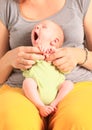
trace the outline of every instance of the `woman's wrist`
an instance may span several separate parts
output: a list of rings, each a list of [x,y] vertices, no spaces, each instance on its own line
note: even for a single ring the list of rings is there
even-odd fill
[[[88,58],[88,49],[86,48],[82,49],[80,49],[80,54],[79,52],[80,57],[79,55],[79,60],[78,64],[81,66],[82,66],[87,62]]]

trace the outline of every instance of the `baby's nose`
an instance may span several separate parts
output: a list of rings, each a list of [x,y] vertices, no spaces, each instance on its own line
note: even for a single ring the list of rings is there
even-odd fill
[[[38,30],[39,28],[40,30],[40,25],[38,25],[34,28]]]

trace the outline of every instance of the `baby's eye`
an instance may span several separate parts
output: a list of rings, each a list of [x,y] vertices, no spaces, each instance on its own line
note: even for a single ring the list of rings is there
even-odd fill
[[[54,41],[55,43],[60,41],[59,40],[57,37]]]
[[[46,25],[43,25],[42,28],[47,28]]]

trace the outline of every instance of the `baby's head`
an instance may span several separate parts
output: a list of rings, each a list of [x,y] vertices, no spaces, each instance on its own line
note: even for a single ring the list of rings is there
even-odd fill
[[[61,47],[63,43],[64,39],[64,36],[62,28],[54,22],[53,22],[49,20],[44,20],[46,21],[43,21],[36,25],[35,26],[32,31],[32,33],[31,37],[33,46],[34,46],[38,47],[41,51],[47,53],[45,52],[50,53],[51,53],[57,48]]]

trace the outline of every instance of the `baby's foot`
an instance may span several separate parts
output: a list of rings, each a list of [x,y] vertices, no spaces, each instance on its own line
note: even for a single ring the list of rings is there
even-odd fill
[[[41,116],[44,117],[45,117],[52,113],[53,111],[54,113],[54,108],[51,106],[41,106],[40,108],[39,106],[39,111]]]
[[[53,101],[50,105],[52,108],[53,106],[54,112],[55,112],[57,108],[56,105],[57,104]]]

